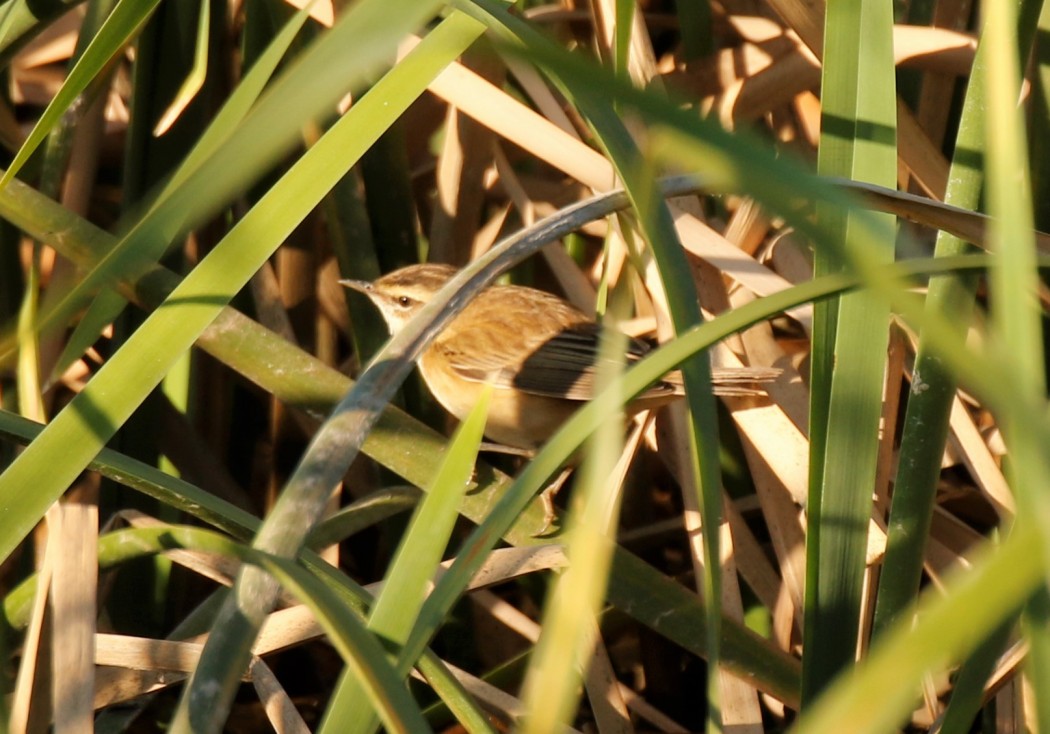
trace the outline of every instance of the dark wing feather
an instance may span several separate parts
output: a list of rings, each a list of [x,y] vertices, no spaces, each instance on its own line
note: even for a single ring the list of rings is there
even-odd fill
[[[536,348],[524,361],[522,369],[512,376],[514,387],[534,394],[561,397],[572,400],[587,400],[594,396],[596,376],[599,368],[601,344],[601,326],[591,323],[582,323],[567,327]],[[640,340],[629,339],[626,357],[627,366],[637,361],[649,350],[648,346]],[[671,390],[668,385],[661,392]]]

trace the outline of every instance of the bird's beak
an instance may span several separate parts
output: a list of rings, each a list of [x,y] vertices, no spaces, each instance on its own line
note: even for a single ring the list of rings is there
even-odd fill
[[[338,281],[339,284],[345,287],[358,291],[367,295],[372,292],[373,288],[372,283],[366,281],[347,279],[343,279]]]

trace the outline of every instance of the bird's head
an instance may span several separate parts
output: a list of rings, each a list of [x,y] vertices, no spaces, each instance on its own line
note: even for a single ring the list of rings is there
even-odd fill
[[[359,291],[368,297],[379,310],[392,333],[396,333],[457,273],[456,269],[448,265],[438,264],[420,264],[405,267],[390,273],[374,281],[344,280],[339,281],[341,285]]]

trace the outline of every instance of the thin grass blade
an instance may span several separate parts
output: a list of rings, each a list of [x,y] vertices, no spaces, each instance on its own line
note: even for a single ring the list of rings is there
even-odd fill
[[[148,19],[158,4],[160,0],[147,0],[143,1],[123,0],[114,9],[73,68],[59,91],[49,104],[15,156],[6,172],[0,178],[0,189],[12,179],[41,143],[45,141],[50,131],[69,107],[91,82],[134,36]]]
[[[483,435],[491,389],[487,389],[468,417],[459,427],[449,447],[431,487],[414,515],[385,576],[383,586],[369,615],[368,629],[393,651],[407,639],[426,595],[428,583],[433,579],[449,541],[454,524],[459,515],[460,502],[467,488]],[[369,732],[379,723],[361,713],[369,704],[363,684],[352,671],[344,671],[337,684],[318,732],[325,734],[332,732]]]
[[[803,697],[805,702],[854,659],[860,622],[866,540],[875,483],[889,316],[887,303],[867,293],[857,293],[815,308],[811,386],[811,440],[807,546],[806,603],[804,622]],[[822,89],[822,131],[818,162],[818,172],[894,187],[897,169],[892,2],[891,1],[830,3],[826,13]],[[817,216],[828,219],[826,225],[848,239],[855,213],[820,206]],[[814,274],[829,273],[842,266],[838,251],[816,247]],[[894,241],[886,238],[870,256],[881,261],[892,261]],[[893,220],[880,214],[887,229]]]

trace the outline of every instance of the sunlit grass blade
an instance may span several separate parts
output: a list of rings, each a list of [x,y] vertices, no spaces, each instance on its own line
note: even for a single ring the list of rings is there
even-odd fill
[[[16,333],[19,345],[17,371],[17,390],[19,411],[24,415],[33,419],[44,420],[39,355],[39,342],[32,326],[38,312],[39,302],[39,273],[40,267],[39,248],[35,246],[27,275],[21,306],[18,313]]]
[[[597,621],[605,599],[618,519],[623,480],[631,453],[624,454],[622,414],[604,423],[585,444],[584,458],[574,488],[570,509],[566,552],[570,561],[569,567],[553,577],[543,616],[540,639],[529,663],[522,694],[526,716],[521,730],[526,734],[550,732],[567,726],[577,705],[577,693],[596,644]],[[599,390],[612,381],[621,370],[627,337],[607,328],[603,335],[601,369],[597,377]]]
[[[259,519],[232,504],[179,479],[141,462],[108,449],[103,449],[92,460],[88,467],[177,509],[238,537],[240,533],[254,528]],[[45,426],[0,409],[0,436],[19,443],[28,444],[40,435]]]
[[[14,55],[42,33],[55,20],[70,9],[69,0],[12,0],[4,3],[0,15],[0,66],[7,67]]]
[[[79,95],[104,68],[114,56],[118,54],[148,19],[160,0],[147,0],[143,2],[123,0],[113,10],[67,77],[66,81],[41,116],[0,180],[0,189],[14,177],[36,149],[46,138],[51,129]]]
[[[921,334],[913,371],[913,389],[909,395],[900,444],[900,453],[887,531],[887,547],[876,600],[873,634],[878,635],[910,604],[919,587],[927,535],[933,511],[937,479],[940,472],[952,401],[957,390],[954,377]],[[965,209],[976,209],[980,203],[983,187],[986,107],[986,89],[983,80],[989,52],[983,41],[978,48],[959,123],[945,203]],[[977,278],[962,275],[930,279],[925,308],[947,315],[953,331],[945,336],[962,345],[973,313]],[[973,248],[960,236],[941,231],[937,236],[935,255],[942,257],[964,254]],[[1028,14],[1039,3],[1028,2]],[[1017,26],[1023,32],[1026,24]]]
[[[986,3],[985,42],[989,47],[983,80],[987,105],[986,140],[991,250],[997,257],[991,273],[992,316],[996,334],[990,336],[1019,369],[1025,381],[1016,387],[1037,399],[1045,396],[1042,338],[1034,239],[1025,127],[1015,101],[1020,93],[1020,75],[1016,45],[1017,10],[1011,3]],[[1010,463],[1019,471],[1025,471],[1025,456],[1018,456]]]
[[[1032,86],[1032,109],[1038,111],[1029,118],[1031,137],[1029,143],[1031,156],[1034,215],[1037,227],[1044,229],[1050,228],[1050,196],[1045,195],[1050,181],[1050,115],[1050,59],[1040,56],[1033,59],[1031,76]],[[1031,0],[1031,4],[1039,6],[1039,16],[1029,25],[1040,37],[1050,31],[1050,4]],[[1028,2],[1022,7],[1021,14],[1022,18],[1028,17],[1026,11]],[[1023,51],[1025,45],[1019,44]]]
[[[1018,379],[1013,386],[1018,395],[1035,403],[1046,401],[1044,322],[1045,315],[1038,292],[1044,287],[1037,270],[1025,121],[1016,103],[1021,91],[1021,74],[1017,51],[1017,8],[1015,3],[983,3],[984,41],[988,46],[988,58],[983,77],[987,102],[986,145],[988,178],[987,201],[992,220],[989,231],[994,264],[989,274],[992,328],[987,338],[993,354],[1009,359]],[[1042,731],[1050,727],[1050,669],[1050,569],[1050,474],[1043,460],[1046,445],[1033,443],[1027,436],[1033,430],[1022,414],[1012,412],[997,416],[1011,455],[1007,473],[1017,493],[1019,510],[1017,525],[1034,523],[1039,531],[1043,587],[1025,611],[1023,628],[1030,641],[1028,673],[1037,703],[1034,726]]]
[[[470,414],[457,430],[431,487],[411,520],[384,578],[383,586],[369,615],[368,629],[386,644],[396,660],[396,649],[404,643],[415,621],[426,594],[428,584],[434,577],[449,541],[462,497],[468,486],[484,431],[491,389],[486,389]],[[352,671],[344,671],[337,684],[318,732],[370,732],[379,723],[361,712],[369,705],[361,682]]]
[[[211,11],[210,4],[211,0],[202,0],[198,10],[198,24],[195,53],[192,68],[168,108],[157,123],[153,131],[154,135],[158,137],[164,134],[181,114],[202,88],[207,70],[207,58],[209,38],[211,33],[209,20]]]
[[[810,423],[810,484],[807,520],[806,608],[804,612],[803,697],[805,702],[854,659],[860,622],[866,541],[877,467],[879,432],[890,311],[885,302],[863,291],[815,308],[812,359]],[[821,109],[822,129],[817,168],[821,175],[846,177],[892,187],[897,179],[896,106],[893,66],[893,7],[889,1],[829,4],[825,24]],[[819,206],[817,215],[845,239],[853,225],[851,211]],[[814,258],[814,274],[828,273],[842,266],[840,252],[817,245]],[[885,261],[893,260],[894,240],[887,237],[870,256]],[[888,230],[894,220],[882,216]]]
[[[98,292],[66,340],[50,375],[47,379],[50,383],[58,378],[96,342],[99,336],[115,319],[127,304],[127,300],[117,292],[105,288]],[[35,333],[43,333],[41,327],[41,319],[36,319],[33,329]],[[2,360],[4,348],[0,339],[0,360]]]

